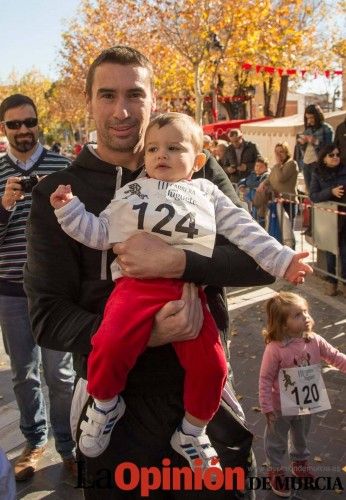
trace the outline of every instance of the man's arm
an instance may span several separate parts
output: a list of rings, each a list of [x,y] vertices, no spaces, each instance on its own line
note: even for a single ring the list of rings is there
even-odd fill
[[[43,183],[44,189],[39,185],[33,192],[31,212],[27,227],[28,252],[26,265],[24,271],[24,286],[27,294],[33,334],[38,344],[51,349],[87,355],[91,349],[90,339],[97,329],[102,319],[102,307],[113,287],[111,280],[103,280],[88,277],[83,269],[88,270],[95,262],[95,251],[86,249],[69,237],[61,230],[49,201],[49,195],[57,187],[49,178]],[[155,330],[148,345],[154,346],[177,340],[187,340],[195,338],[199,332],[203,318],[201,307],[196,288],[191,284],[185,284],[182,300],[170,302],[158,314],[155,320]]]
[[[39,184],[33,193],[31,211],[27,226],[27,261],[24,271],[24,285],[28,300],[33,333],[37,343],[51,349],[82,354],[87,354],[90,350],[90,338],[97,328],[101,320],[101,315],[91,312],[80,306],[80,298],[82,285],[81,272],[81,257],[78,244],[64,233],[58,224],[48,197]]]
[[[197,284],[206,284],[218,286],[250,286],[272,284],[275,280],[275,278],[260,268],[255,261],[244,252],[221,236],[217,235],[215,248],[211,259],[186,250],[186,267],[181,279],[193,282]],[[212,182],[237,206],[242,208],[243,206],[236,193],[230,181],[222,168],[213,157],[209,157],[203,170],[204,174],[203,177]]]

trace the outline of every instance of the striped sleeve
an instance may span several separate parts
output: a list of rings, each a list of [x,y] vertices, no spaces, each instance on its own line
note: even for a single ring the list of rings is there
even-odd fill
[[[109,228],[108,207],[97,216],[85,210],[85,206],[75,195],[72,200],[64,206],[54,211],[58,221],[64,232],[77,241],[93,249],[104,250],[111,248],[108,235],[109,233]]]
[[[26,261],[27,252],[26,249],[26,227],[32,200],[31,193],[25,193],[24,199],[18,201],[12,211],[7,211],[3,209],[0,212],[0,280],[9,281],[15,283],[23,283],[23,268]],[[68,159],[54,153],[46,152],[37,163],[26,175],[36,174],[40,176],[45,176],[66,168],[70,163]],[[6,154],[4,157],[0,158],[0,197],[4,196],[3,195],[8,177],[19,177],[23,175],[23,171],[19,170]]]

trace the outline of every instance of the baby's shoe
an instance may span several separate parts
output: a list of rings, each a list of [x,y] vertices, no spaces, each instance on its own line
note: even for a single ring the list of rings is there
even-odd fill
[[[86,414],[86,420],[83,420],[80,427],[82,431],[79,440],[79,448],[84,455],[88,457],[96,457],[105,451],[109,444],[111,433],[115,424],[124,414],[126,406],[123,398],[119,396],[116,406],[107,412],[105,412],[97,407],[94,402],[88,406]]]
[[[199,463],[201,463],[201,468],[204,470],[213,467],[221,469],[220,461],[216,451],[213,447],[208,437],[205,433],[197,437],[183,433],[181,428],[177,428],[172,437],[170,442],[173,449],[187,460],[192,470],[194,470],[196,465],[195,461],[199,459]]]

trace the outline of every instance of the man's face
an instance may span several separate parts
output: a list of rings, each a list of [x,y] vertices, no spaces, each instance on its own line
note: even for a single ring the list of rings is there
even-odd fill
[[[97,131],[98,143],[98,150],[101,155],[103,151],[125,153],[132,153],[142,149],[145,131],[150,120],[150,115],[154,108],[155,101],[151,86],[150,75],[148,69],[139,66],[104,63],[96,68],[93,82],[91,99],[87,96],[87,103],[89,111],[95,122]]]
[[[23,124],[19,129],[10,129],[4,123],[1,127],[2,133],[7,137],[10,147],[15,151],[22,153],[28,152],[34,149],[38,140],[39,130],[37,124],[35,127],[29,128]],[[5,122],[16,120],[22,121],[28,118],[37,118],[34,108],[30,105],[26,104],[21,106],[9,109],[5,112],[4,119]]]
[[[306,113],[306,119],[307,125],[312,127],[315,126],[315,116],[312,114]]]
[[[241,135],[230,135],[229,139],[230,139],[231,144],[236,148],[237,148],[241,147],[242,143],[243,140]]]

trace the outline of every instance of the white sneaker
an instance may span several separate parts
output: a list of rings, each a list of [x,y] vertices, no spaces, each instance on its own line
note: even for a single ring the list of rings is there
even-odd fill
[[[114,409],[105,414],[103,412],[95,408],[94,403],[92,406],[88,406],[86,414],[87,420],[83,420],[80,426],[81,430],[82,430],[79,441],[79,448],[84,455],[88,457],[96,457],[105,451],[108,446],[113,428],[116,423],[124,414],[126,406],[123,399],[120,395],[118,401]]]
[[[190,435],[184,434],[179,427],[173,434],[170,442],[173,449],[187,460],[192,470],[195,468],[195,460],[199,458],[202,462],[202,469],[204,470],[211,467],[222,469],[219,460],[217,453],[206,434],[201,435],[197,437]]]

